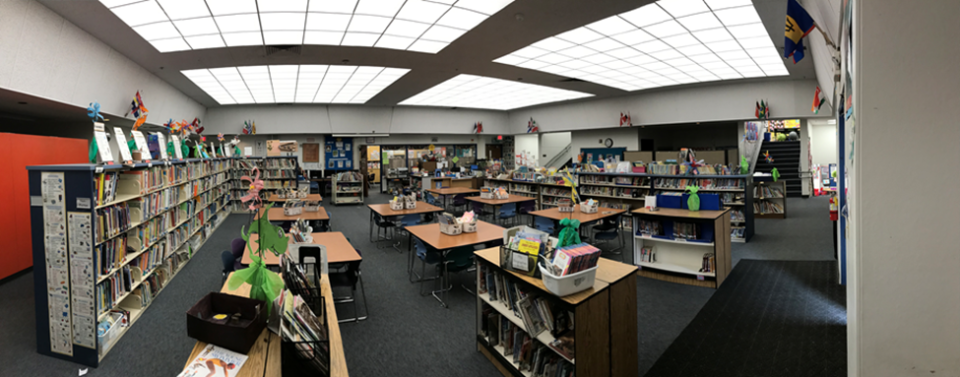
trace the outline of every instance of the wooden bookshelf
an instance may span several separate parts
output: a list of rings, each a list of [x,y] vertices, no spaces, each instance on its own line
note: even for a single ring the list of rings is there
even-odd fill
[[[510,308],[510,304],[490,294],[480,282],[486,279],[486,271],[501,275],[531,295],[537,295],[548,300],[556,313],[564,311],[573,315],[575,337],[573,356],[547,346],[556,339],[549,329],[531,337],[531,346],[538,344],[543,346],[541,357],[554,359],[580,376],[617,376],[636,377],[638,373],[637,359],[637,319],[635,267],[601,258],[596,279],[592,288],[572,295],[557,297],[547,291],[541,279],[502,270],[499,266],[499,248],[490,248],[475,252],[478,261],[477,278],[477,349],[492,362],[504,376],[532,376],[533,372],[522,368],[508,353],[499,343],[491,344],[483,330],[490,314],[496,319],[498,331],[505,321],[509,321],[508,327],[515,327],[518,331],[527,332],[525,321]]]
[[[31,200],[31,232],[35,270],[35,304],[38,353],[97,367],[117,342],[141,317],[143,313],[228,215],[230,199],[230,157],[141,163],[130,166],[115,165],[101,166],[89,164],[32,166],[27,168]],[[103,338],[97,335],[97,325],[113,314],[109,310],[125,310],[129,326],[123,327],[117,324]],[[100,197],[99,178],[118,176],[115,198]],[[121,221],[100,223],[107,213],[129,212]],[[65,305],[66,316],[55,319],[48,309],[52,305]],[[62,284],[48,287],[48,273],[51,282],[61,280]],[[110,255],[107,248],[123,251]],[[115,284],[118,290],[101,290]],[[110,300],[101,300],[106,292]],[[96,235],[105,230],[102,238]]]
[[[785,219],[787,212],[786,187],[785,180],[781,180],[777,182],[773,182],[771,177],[763,177],[770,180],[758,181],[754,182],[753,189],[753,195],[756,199],[753,208],[754,217],[764,219]],[[782,211],[777,210],[778,206]]]
[[[364,197],[363,193],[364,177],[356,171],[347,171],[345,172],[339,172],[332,176],[333,203],[336,205],[341,204],[363,204]]]
[[[634,224],[634,262],[639,268],[638,275],[655,279],[691,285],[718,288],[731,270],[731,238],[725,235],[730,234],[730,210],[711,211],[707,210],[696,211],[668,208],[660,208],[656,211],[650,211],[644,208],[632,211],[636,220]],[[670,233],[675,221],[699,224],[703,239],[691,240],[677,239]],[[660,221],[665,232],[663,236],[650,236],[641,232],[641,220]],[[641,260],[641,250],[645,247],[652,247],[658,260],[652,262]],[[714,254],[714,268],[710,271],[702,271],[704,254]]]

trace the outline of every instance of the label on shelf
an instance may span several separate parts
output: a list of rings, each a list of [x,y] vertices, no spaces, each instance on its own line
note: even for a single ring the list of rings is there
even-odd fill
[[[702,275],[697,275],[697,280],[702,281],[704,280],[704,276]]]
[[[76,200],[76,205],[78,209],[90,209],[91,207],[91,198],[82,198],[78,197]]]

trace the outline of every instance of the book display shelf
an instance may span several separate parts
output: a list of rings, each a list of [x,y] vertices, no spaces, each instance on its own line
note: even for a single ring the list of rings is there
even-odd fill
[[[272,194],[272,191],[289,188],[293,189],[297,189],[297,176],[299,169],[297,157],[285,156],[273,156],[263,158],[260,168],[261,172],[261,178],[264,182],[264,195]]]
[[[753,213],[756,218],[786,219],[786,190],[785,179],[775,182],[771,181],[756,181],[753,186],[753,194],[756,199],[753,205]]]
[[[729,234],[731,225],[730,218],[730,209],[715,211],[703,210],[699,211],[671,208],[660,208],[656,211],[640,208],[632,212],[634,216],[634,263],[640,268],[638,275],[656,279],[691,285],[718,288],[731,270],[731,239],[722,235]]]
[[[241,202],[240,198],[244,196],[249,189],[249,182],[245,182],[240,178],[250,175],[253,168],[263,169],[263,157],[233,157],[231,162],[230,173],[230,177],[231,181],[230,185],[231,199],[231,212],[242,213],[249,213],[249,211]],[[269,192],[266,192],[262,195],[264,200]]]
[[[139,163],[132,166],[83,164],[35,166],[28,167],[31,205],[31,234],[33,247],[37,349],[40,353],[96,367],[116,343],[137,321],[170,280],[176,275],[226,217],[230,198],[231,158],[216,158],[165,162]]]
[[[347,171],[338,173],[332,177],[333,193],[333,204],[362,204],[364,199],[363,192],[364,179],[358,171]]]
[[[541,279],[500,269],[500,248],[491,248],[475,252],[478,261],[477,276],[477,297],[476,338],[478,350],[493,363],[504,376],[512,377],[569,375],[590,376],[637,376],[636,268],[613,261],[603,261],[599,266],[593,288],[559,298],[549,292]],[[532,317],[545,318],[543,322],[531,320]],[[531,314],[525,319],[523,315],[535,311],[541,314]]]

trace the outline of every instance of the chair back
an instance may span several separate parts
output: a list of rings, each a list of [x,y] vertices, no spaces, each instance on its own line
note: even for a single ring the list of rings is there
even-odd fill
[[[430,193],[428,192],[424,192],[424,196],[425,200],[428,204],[435,205],[436,205],[437,201],[434,196]]]
[[[509,203],[501,206],[499,210],[499,217],[504,218],[508,217],[512,217],[516,215],[517,203]]]
[[[224,250],[221,254],[222,264],[223,262],[223,268],[222,272],[226,274],[227,273],[235,271],[235,267],[234,265],[236,260],[232,252],[228,250]]]
[[[374,222],[376,226],[380,227],[389,226],[393,226],[394,224],[387,221],[386,221],[384,217],[379,214],[375,213],[374,214]]]
[[[447,253],[445,259],[447,262],[447,271],[454,272],[465,270],[473,265],[474,251],[473,246],[467,246],[465,247],[460,247],[453,249]]]
[[[539,216],[535,216],[535,229],[552,234],[556,233],[555,232],[555,224],[553,220],[549,218]]]
[[[234,258],[239,260],[242,256],[246,245],[246,241],[242,238],[235,238],[231,243],[231,251]]]
[[[479,216],[480,215],[484,214],[484,203],[473,201],[475,202],[471,202],[472,204],[472,208],[475,214]]]
[[[527,214],[531,212],[535,211],[535,209],[536,201],[530,200],[532,201],[525,201],[520,203],[519,205],[518,212],[521,214]]]
[[[420,224],[421,218],[419,214],[408,214],[401,217],[400,222],[403,227],[413,226]]]
[[[464,194],[458,194],[454,196],[453,203],[456,206],[466,205],[467,204],[466,195]]]
[[[315,269],[316,273],[328,273],[328,267],[321,255],[321,248],[316,245],[307,245],[302,244],[298,245],[290,245],[297,248],[298,259],[299,264],[304,265],[307,258],[314,258]]]
[[[424,261],[424,263],[428,263],[432,264],[436,263],[440,261],[440,253],[436,250],[424,244],[420,239],[414,238],[415,242],[415,246],[417,257]]]
[[[594,226],[594,230],[601,232],[607,232],[616,231],[619,229],[619,225],[621,220],[621,216],[619,214],[618,216],[606,218],[602,219],[598,225]]]

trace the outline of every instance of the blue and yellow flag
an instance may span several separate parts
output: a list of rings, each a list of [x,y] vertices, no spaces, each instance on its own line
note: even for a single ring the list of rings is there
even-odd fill
[[[785,39],[784,58],[792,56],[795,64],[804,58],[803,40],[802,39],[814,29],[815,25],[813,20],[803,7],[795,0],[788,0],[785,27]]]

